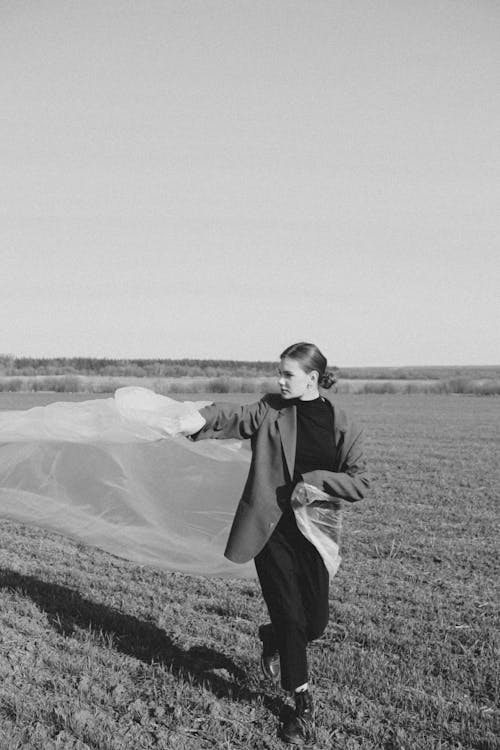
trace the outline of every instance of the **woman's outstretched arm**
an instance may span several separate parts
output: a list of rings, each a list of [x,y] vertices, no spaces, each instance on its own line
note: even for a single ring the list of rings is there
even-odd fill
[[[191,439],[196,440],[209,438],[222,439],[228,438],[241,439],[249,438],[257,431],[269,408],[268,401],[264,398],[257,402],[247,405],[238,405],[227,403],[213,404],[200,410],[200,414],[205,421],[205,425],[195,434],[191,435]]]

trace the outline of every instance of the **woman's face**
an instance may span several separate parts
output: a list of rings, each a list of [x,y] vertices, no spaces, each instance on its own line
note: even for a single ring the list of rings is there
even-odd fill
[[[316,380],[318,374],[314,371],[307,373],[303,370],[298,361],[288,357],[286,357],[281,360],[279,371],[278,385],[279,385],[282,397],[286,399],[301,398],[306,395],[315,393],[317,389]]]

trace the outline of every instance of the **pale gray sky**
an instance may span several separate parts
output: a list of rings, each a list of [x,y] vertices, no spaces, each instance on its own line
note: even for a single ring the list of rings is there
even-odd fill
[[[0,249],[1,255],[0,352],[36,356],[180,357],[274,359],[287,344],[304,339],[317,342],[333,365],[500,364],[500,259],[500,4],[495,0],[191,0],[0,0]]]

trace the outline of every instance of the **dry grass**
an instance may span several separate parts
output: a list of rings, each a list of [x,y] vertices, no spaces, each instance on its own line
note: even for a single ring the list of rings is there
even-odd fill
[[[34,393],[39,392],[102,394],[111,394],[119,387],[131,385],[146,387],[165,395],[204,393],[249,393],[258,394],[277,390],[276,378],[266,377],[236,377],[227,375],[215,377],[147,377],[127,376],[110,378],[97,375],[56,375],[52,376],[36,376],[0,377],[0,392]],[[500,395],[500,377],[475,378],[462,376],[442,379],[399,379],[393,378],[385,380],[379,378],[365,379],[360,378],[350,379],[340,378],[335,388],[336,392],[342,394],[392,394],[396,395],[417,394],[448,394],[452,393],[482,395]]]
[[[310,649],[318,715],[316,750],[496,750],[500,749],[498,606],[498,432],[500,400],[457,396],[339,395],[338,400],[365,423],[374,488],[370,498],[346,509],[342,565],[331,589],[331,622],[324,637]],[[0,747],[10,750],[98,749],[103,750],[243,748],[275,750],[284,746],[276,736],[278,716],[287,700],[259,679],[256,629],[266,616],[256,582],[191,577],[144,568],[36,529],[3,521],[0,526],[0,719]],[[229,396],[231,400],[251,400],[253,396]]]

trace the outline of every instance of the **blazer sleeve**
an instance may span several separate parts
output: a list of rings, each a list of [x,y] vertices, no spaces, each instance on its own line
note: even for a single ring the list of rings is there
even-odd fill
[[[233,438],[238,439],[246,439],[251,437],[259,428],[269,408],[268,404],[264,398],[257,403],[246,405],[237,405],[229,403],[212,404],[200,410],[201,416],[205,419],[206,423],[200,431],[191,436],[191,440],[208,439],[206,438],[219,439]]]
[[[369,482],[363,452],[363,431],[352,428],[345,435],[345,443],[347,451],[343,459],[340,471],[334,472],[327,470],[318,470],[307,472],[302,475],[304,482],[312,484],[332,496],[342,498],[351,502],[357,501],[364,498],[369,488]]]

